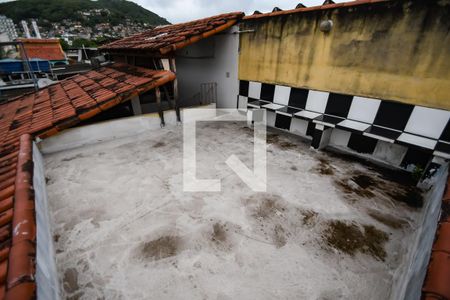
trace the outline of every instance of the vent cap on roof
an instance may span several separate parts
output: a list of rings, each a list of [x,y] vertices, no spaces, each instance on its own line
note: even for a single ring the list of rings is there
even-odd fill
[[[253,14],[253,15],[257,15],[262,14],[260,11],[256,10],[255,10]]]
[[[275,8],[271,11],[274,12],[278,12],[283,10],[278,7],[273,7]]]
[[[297,9],[302,8],[306,8],[306,6],[302,3],[300,3],[296,5],[298,6],[294,7]]]
[[[335,2],[331,0],[325,0],[322,5],[335,4]]]

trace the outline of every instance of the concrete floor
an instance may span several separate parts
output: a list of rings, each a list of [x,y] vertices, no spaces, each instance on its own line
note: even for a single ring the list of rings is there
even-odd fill
[[[393,199],[386,191],[400,191],[404,188],[365,165],[322,152],[312,150],[300,140],[279,132],[268,132],[268,193],[254,193],[223,162],[232,153],[252,166],[252,132],[241,123],[203,123],[198,130],[197,148],[198,172],[201,178],[222,178],[222,193],[185,193],[182,189],[182,127],[168,127],[136,136],[61,152],[45,156],[48,193],[52,218],[58,269],[64,296],[85,299],[361,299],[387,299],[391,290],[392,279],[408,250],[407,243],[412,239],[417,217],[421,211]]]

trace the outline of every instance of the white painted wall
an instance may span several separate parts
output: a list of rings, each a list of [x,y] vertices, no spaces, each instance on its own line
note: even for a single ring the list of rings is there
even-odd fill
[[[177,51],[176,61],[178,84],[181,105],[186,106],[194,104],[192,97],[196,94],[200,92],[200,83],[217,82],[217,108],[236,108],[239,85],[238,78],[238,58],[239,34],[232,34],[238,30],[238,26],[234,26],[227,31],[218,34]]]
[[[351,134],[351,132],[335,128],[332,133],[331,136],[330,141],[330,145],[335,146],[342,147],[346,147],[350,138]]]
[[[306,137],[307,129],[308,125],[308,121],[296,118],[292,118],[291,122],[290,131],[294,134],[299,135],[303,137]]]
[[[408,148],[402,145],[394,144],[386,142],[380,140],[378,141],[373,154],[361,154],[347,147],[351,134],[349,131],[334,128],[324,131],[319,148],[321,149],[329,146],[338,150],[352,154],[359,157],[363,157],[382,165],[394,167],[399,167],[408,149]],[[307,139],[312,139],[306,135],[309,122],[301,119],[293,118],[291,120],[290,132]],[[267,110],[266,118],[268,128],[269,127],[275,127],[276,113]],[[251,109],[247,109],[248,120],[254,119],[253,113]]]
[[[403,160],[404,156],[405,156],[408,149],[406,146],[391,143],[379,140],[373,154],[373,156],[392,165],[399,166]]]
[[[322,136],[319,145],[319,149],[323,149],[327,147],[330,141],[330,139],[333,129],[331,128],[325,128],[322,133]]]
[[[266,122],[267,126],[274,127],[275,127],[276,115],[276,113],[271,111],[267,111],[266,114]]]
[[[37,244],[36,267],[37,299],[42,299],[55,300],[60,299],[59,292],[59,284],[58,275],[56,267],[55,254],[48,204],[45,176],[44,164],[42,156],[39,150],[33,142],[33,160],[34,164],[33,185],[35,193],[35,203],[37,230]]]
[[[358,156],[363,156],[369,159],[385,164],[396,167],[399,167],[408,149],[407,147],[401,145],[395,144],[390,143],[379,140],[378,141],[373,154],[372,155],[366,154],[360,154],[353,150],[347,147],[350,137],[351,133],[347,131],[335,128],[334,128],[332,132],[329,144],[332,147],[336,147],[344,151],[349,152]]]

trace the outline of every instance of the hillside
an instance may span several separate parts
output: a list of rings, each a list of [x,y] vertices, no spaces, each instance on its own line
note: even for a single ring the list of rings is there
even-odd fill
[[[90,26],[101,23],[109,23],[113,25],[122,24],[127,21],[135,23],[146,23],[150,25],[154,25],[169,24],[167,20],[148,10],[132,2],[123,0],[100,0],[96,1],[86,0],[19,0],[10,2],[0,3],[0,12],[8,17],[13,19],[16,24],[23,20],[34,18],[39,20],[39,25],[44,27],[49,26],[51,22],[56,22],[61,23],[65,20],[77,21],[83,25]],[[92,14],[92,10],[99,10],[99,12]]]

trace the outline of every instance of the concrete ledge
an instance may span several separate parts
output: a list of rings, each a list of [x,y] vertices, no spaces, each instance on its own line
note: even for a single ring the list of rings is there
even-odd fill
[[[149,130],[155,130],[160,128],[160,119],[158,113],[154,113],[107,121],[86,126],[68,129],[54,136],[45,139],[39,142],[39,146],[41,153],[46,154],[53,153],[66,150],[106,141],[129,136],[137,135]],[[197,108],[188,108],[181,110],[181,118],[184,122],[188,122],[194,119],[198,119],[200,111],[204,114],[204,109],[216,109],[215,103]],[[167,125],[176,125],[176,114],[174,110],[164,111],[164,118]]]

